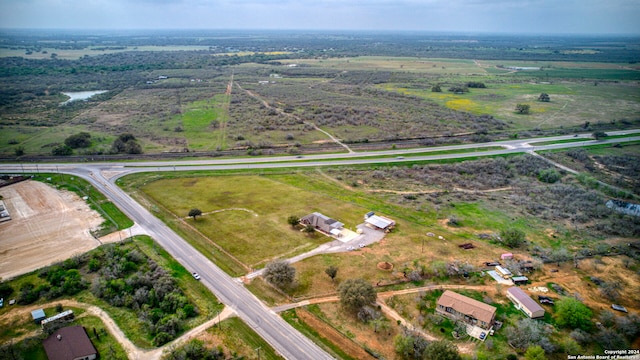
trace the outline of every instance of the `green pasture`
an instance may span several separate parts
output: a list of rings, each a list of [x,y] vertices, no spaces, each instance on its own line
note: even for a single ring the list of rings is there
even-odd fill
[[[225,147],[224,125],[226,123],[228,115],[226,111],[230,99],[228,95],[218,94],[211,99],[193,102],[187,105],[186,109],[180,117],[183,129],[182,135],[187,139],[189,148],[198,151],[214,150],[217,146],[221,148]]]
[[[25,49],[11,49],[4,47],[0,47],[0,57],[23,57],[29,59],[51,59],[51,54],[56,53],[58,59],[72,60],[80,58],[86,55],[93,56],[116,53],[128,51],[187,51],[208,50],[209,46],[182,46],[178,45],[162,46],[157,46],[150,45],[144,46],[127,47],[123,49],[99,49],[102,47],[88,47],[84,49],[57,49],[53,47],[42,47],[39,52],[34,52],[28,56]]]
[[[596,85],[592,82],[573,82],[561,81],[552,83],[540,82],[498,82],[491,78],[486,80],[487,89],[470,89],[469,93],[457,94],[446,91],[447,86],[443,86],[443,93],[432,92],[430,88],[418,89],[409,89],[400,84],[391,84],[381,85],[384,89],[427,99],[451,109],[469,112],[479,115],[488,114],[507,122],[516,129],[548,128],[579,125],[588,122],[634,119],[640,111],[640,93],[637,85],[626,83],[603,83]],[[517,114],[514,109],[518,103],[530,104],[530,114]],[[550,94],[551,102],[540,102],[536,99],[542,92]]]
[[[332,239],[321,235],[310,236],[291,228],[285,220],[291,215],[303,216],[315,211],[321,212],[342,222],[349,228],[353,229],[366,211],[353,205],[341,203],[324,194],[312,194],[264,176],[217,176],[211,177],[169,179],[151,182],[141,187],[142,191],[156,202],[197,229],[209,239],[231,253],[248,266],[263,266],[265,261],[284,256],[289,257],[309,250]],[[191,208],[198,208],[205,214],[194,221],[186,216]]]
[[[477,66],[473,60],[454,59],[400,57],[369,56],[362,56],[358,57],[344,58],[309,59],[279,60],[283,63],[288,63],[303,64],[313,66],[349,70],[395,71],[423,73],[440,75],[451,74],[470,74],[483,75],[487,73],[484,68]]]

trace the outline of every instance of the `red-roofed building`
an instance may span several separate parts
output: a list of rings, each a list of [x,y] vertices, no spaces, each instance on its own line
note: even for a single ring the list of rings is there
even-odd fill
[[[83,326],[71,326],[58,329],[42,342],[49,360],[92,360],[97,358],[97,352]]]

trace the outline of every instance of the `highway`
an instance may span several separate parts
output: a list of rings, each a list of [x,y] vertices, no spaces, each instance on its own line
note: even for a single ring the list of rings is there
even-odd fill
[[[110,163],[0,164],[0,172],[12,174],[44,172],[58,172],[81,177],[87,180],[108,198],[187,269],[199,273],[204,284],[226,305],[231,307],[241,319],[251,327],[286,359],[308,359],[312,360],[329,359],[333,358],[313,342],[301,334],[268,308],[239,282],[224,272],[118,187],[115,180],[125,175],[138,172],[212,170],[255,169],[349,165],[378,163],[403,162],[464,158],[576,147],[595,144],[607,144],[640,141],[639,136],[535,146],[535,142],[556,141],[577,138],[572,135],[543,138],[512,140],[508,141],[414,149],[407,149],[358,153],[324,154],[300,156],[285,156],[254,158],[145,162]],[[473,149],[479,150],[470,152],[429,155],[430,152],[439,151]],[[607,133],[611,135],[640,134],[640,129]],[[482,147],[504,147],[498,150],[481,150]],[[577,137],[585,139],[591,134],[581,134]],[[379,156],[393,156],[386,159]]]

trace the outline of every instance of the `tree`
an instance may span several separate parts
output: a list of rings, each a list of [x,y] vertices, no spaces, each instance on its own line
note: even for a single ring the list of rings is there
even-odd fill
[[[287,261],[283,260],[276,260],[266,265],[264,273],[264,278],[270,283],[276,286],[281,288],[289,286],[292,284],[295,278],[296,272],[295,268],[288,263]]]
[[[517,104],[515,109],[517,113],[522,114],[529,114],[530,110],[530,105],[528,104]]]
[[[518,321],[512,326],[508,326],[505,330],[505,334],[510,345],[517,349],[523,350],[530,346],[535,344],[548,343],[548,333],[543,324],[535,320],[527,318]]]
[[[559,326],[576,329],[577,328],[587,331],[590,329],[592,312],[589,308],[577,299],[568,297],[560,300],[555,304],[556,316],[556,322]]]
[[[546,93],[541,93],[539,97],[538,96],[538,101],[543,102],[550,102],[550,96]]]
[[[81,148],[88,148],[91,144],[91,135],[85,131],[80,133],[74,134],[66,138],[64,144],[74,149]]]
[[[315,232],[315,227],[313,225],[309,224],[307,224],[304,229],[304,232],[308,234],[311,234]]]
[[[55,156],[68,156],[73,154],[73,149],[70,147],[66,145],[60,145],[53,148],[51,153]]]
[[[544,351],[541,346],[535,345],[534,346],[530,346],[525,353],[525,359],[528,360],[546,360],[546,356]]]
[[[300,222],[300,218],[298,216],[294,215],[290,215],[287,220],[287,223],[293,227],[297,226]]]
[[[431,90],[433,92],[442,92],[441,86],[438,84],[437,84],[433,86]]]
[[[507,246],[513,248],[519,247],[523,243],[525,239],[525,233],[518,229],[512,228],[508,228],[510,229],[505,229],[501,231],[500,236],[502,242]]]
[[[543,182],[548,183],[554,183],[560,180],[561,179],[561,175],[557,170],[552,168],[547,168],[549,169],[540,170],[538,174],[538,179]]]
[[[592,137],[597,140],[599,140],[608,136],[608,134],[603,131],[596,131],[592,133]]]
[[[352,310],[356,311],[365,306],[375,302],[377,295],[372,285],[363,279],[359,278],[357,279],[347,279],[339,285],[338,290],[340,301],[343,306]]]
[[[449,341],[444,340],[430,342],[424,350],[422,354],[422,359],[427,360],[461,360],[461,357],[455,345]]]
[[[142,153],[142,149],[136,139],[134,135],[128,133],[124,133],[117,138],[112,145],[112,151],[116,153],[138,154]]]
[[[25,154],[25,150],[23,146],[19,146],[15,148],[14,149],[14,154],[19,157],[19,156],[23,156]]]
[[[325,273],[330,277],[332,281],[334,280],[337,274],[338,270],[338,268],[334,266],[329,266],[326,270],[325,268]]]
[[[192,217],[194,220],[195,221],[197,217],[198,216],[202,215],[202,211],[201,210],[197,208],[194,208],[189,211],[188,216]]]

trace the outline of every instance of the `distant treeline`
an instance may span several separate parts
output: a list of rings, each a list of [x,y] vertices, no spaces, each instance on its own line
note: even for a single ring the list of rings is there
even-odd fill
[[[443,58],[563,61],[634,62],[640,61],[640,50],[634,45],[638,43],[638,37],[612,36],[549,36],[419,33],[309,31],[304,33],[283,31],[222,31],[218,30],[186,31],[116,31],[97,34],[89,32],[20,30],[2,30],[0,34],[0,44],[6,48],[33,50],[47,48],[80,50],[90,48],[112,49],[125,47],[134,49],[138,46],[206,46],[213,53],[225,53],[239,51],[264,52],[285,51],[295,53],[295,57],[308,56],[349,56],[372,55]]]

